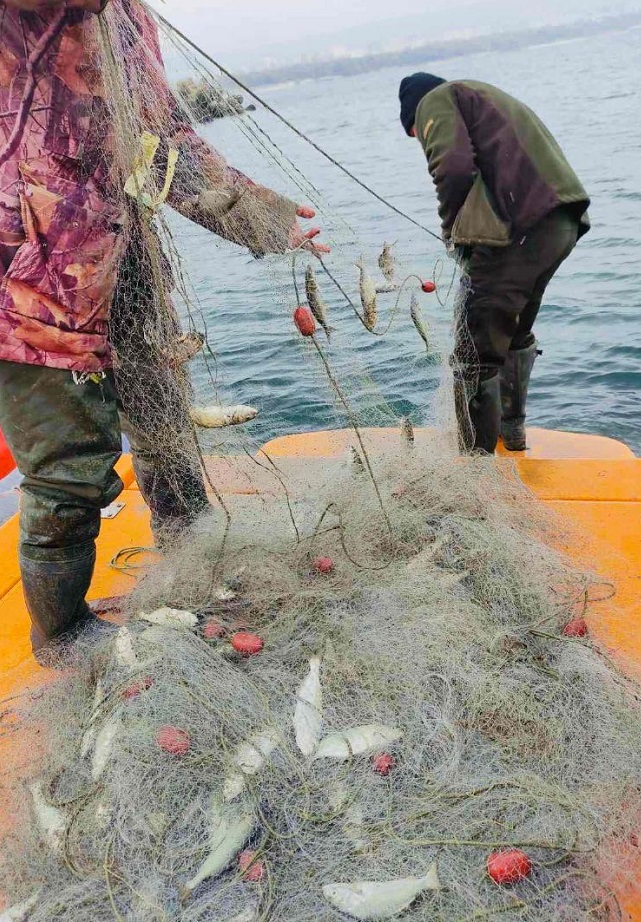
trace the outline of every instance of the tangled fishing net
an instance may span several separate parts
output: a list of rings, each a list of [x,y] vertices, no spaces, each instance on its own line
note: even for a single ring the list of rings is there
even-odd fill
[[[31,920],[328,920],[352,918],[573,920],[617,918],[617,903],[606,882],[614,864],[625,875],[626,848],[638,827],[641,774],[641,721],[635,691],[588,641],[564,637],[563,627],[581,614],[593,587],[542,540],[546,523],[535,503],[508,470],[498,473],[489,460],[447,457],[442,445],[411,449],[400,441],[395,451],[375,457],[386,521],[364,470],[351,459],[333,466],[310,499],[308,483],[292,484],[289,502],[274,493],[259,531],[250,500],[238,496],[224,556],[220,556],[220,522],[213,512],[190,537],[141,581],[130,602],[129,623],[113,638],[89,645],[78,672],[49,689],[30,717],[41,730],[44,762],[27,782],[24,806],[3,872],[3,886],[16,902],[38,896]],[[488,854],[521,851],[533,866],[514,887],[499,887],[485,873]],[[349,887],[382,884],[364,908],[349,912]],[[387,882],[407,881],[400,895]]]
[[[140,48],[151,21],[144,7],[113,0],[91,33],[111,132],[105,165],[120,222],[118,287],[110,321],[117,387],[141,454],[162,460],[184,509],[192,508],[194,484],[202,473],[213,490],[212,506],[139,582],[128,603],[124,627],[78,643],[74,668],[29,704],[13,702],[15,745],[30,755],[23,794],[3,843],[0,885],[16,919],[112,922],[301,922],[391,918],[450,922],[489,918],[566,922],[623,918],[611,882],[632,879],[641,785],[641,725],[636,688],[581,634],[594,583],[550,547],[559,530],[505,465],[457,454],[455,436],[447,428],[421,439],[380,396],[364,365],[361,336],[384,336],[401,317],[414,324],[428,379],[448,378],[439,361],[448,339],[446,311],[426,324],[420,299],[425,291],[448,303],[454,282],[435,271],[437,286],[404,268],[397,248],[366,245],[331,211],[258,120],[236,119],[230,128],[258,160],[265,185],[252,184],[203,145],[191,129],[203,112],[189,112],[191,93],[168,92],[156,39]],[[191,285],[180,253],[193,228],[164,209],[166,205],[265,260],[272,293],[315,367],[333,417],[352,430],[346,458],[291,465],[261,454],[233,424],[251,419],[253,409],[223,401],[207,326],[207,284]],[[290,229],[301,197],[315,206],[335,248],[331,260],[316,261],[304,251],[290,252]],[[223,92],[207,66],[167,29],[162,50],[190,67],[181,77]],[[230,454],[229,475],[246,493],[223,497],[204,457],[213,450]],[[363,422],[397,426],[384,449],[369,440]],[[450,397],[437,405],[440,419],[451,418]],[[458,333],[468,383],[472,361]],[[281,198],[268,190],[269,168],[274,186],[291,190]],[[188,363],[194,358],[200,373],[195,385]]]

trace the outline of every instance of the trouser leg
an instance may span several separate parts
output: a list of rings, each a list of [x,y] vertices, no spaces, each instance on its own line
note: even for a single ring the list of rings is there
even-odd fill
[[[32,643],[36,653],[52,640],[64,636],[90,616],[85,599],[92,577],[95,560],[95,540],[100,530],[100,510],[115,500],[122,490],[122,484],[114,469],[121,452],[121,438],[115,393],[109,380],[75,384],[71,372],[0,361],[0,424],[23,478],[20,517],[20,563],[24,593],[32,624]]]
[[[121,426],[131,445],[136,478],[142,494],[151,511],[152,527],[157,541],[160,545],[194,521],[209,506],[196,440],[190,418],[188,400],[190,388],[187,370],[169,365],[166,348],[179,333],[179,324],[171,301],[163,287],[163,280],[155,277],[141,242],[133,240],[122,263],[110,316],[110,338],[118,357],[114,378],[119,400]]]
[[[190,525],[209,505],[202,473],[199,466],[190,461],[190,455],[181,455],[176,451],[162,451],[162,445],[154,444],[153,434],[145,432],[142,426],[135,426],[125,412],[121,410],[121,427],[131,446],[134,470],[141,493],[150,510],[152,529],[159,545],[166,543],[171,537]]]
[[[504,364],[500,369],[502,410],[501,435],[505,448],[510,451],[524,451],[527,446],[525,423],[527,400],[531,375],[537,356],[541,354],[533,332],[533,327],[538,314],[548,285],[566,258],[570,255],[576,244],[578,229],[574,219],[562,212],[553,220],[548,232],[548,242],[556,251],[557,258],[536,280],[531,296],[522,312]]]
[[[493,451],[498,437],[497,412],[501,416],[501,389],[485,383],[497,377],[508,361],[511,352],[533,347],[535,342],[532,330],[547,284],[575,246],[578,229],[575,219],[562,210],[557,210],[549,215],[522,240],[506,248],[475,247],[468,255],[464,267],[468,276],[469,290],[462,306],[454,358],[459,378],[478,381],[476,389],[468,387],[468,406],[459,398],[456,405],[460,431],[475,431],[473,450]],[[518,410],[523,409],[528,387],[521,385],[522,400]],[[527,383],[531,370],[532,361],[527,372]],[[466,412],[467,422],[462,418]]]

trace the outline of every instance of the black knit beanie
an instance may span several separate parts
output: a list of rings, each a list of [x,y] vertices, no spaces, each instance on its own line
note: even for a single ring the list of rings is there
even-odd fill
[[[438,86],[446,82],[444,79],[428,73],[418,72],[410,76],[404,78],[400,84],[399,97],[401,104],[401,111],[400,118],[406,132],[409,136],[415,123],[417,108],[425,95]]]

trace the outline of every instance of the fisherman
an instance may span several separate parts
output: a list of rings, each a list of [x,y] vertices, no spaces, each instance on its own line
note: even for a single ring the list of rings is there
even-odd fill
[[[170,535],[191,522],[208,505],[201,468],[177,458],[154,454],[145,408],[127,419],[112,368],[114,342],[118,356],[145,348],[144,318],[154,300],[152,262],[137,230],[154,223],[114,177],[113,153],[118,140],[100,62],[97,24],[109,0],[5,0],[0,5],[0,425],[23,478],[19,552],[23,588],[32,623],[32,647],[39,654],[55,638],[71,638],[93,617],[85,599],[93,574],[101,511],[116,499],[124,487],[114,468],[121,452],[121,426],[131,441],[139,483],[158,534]],[[177,106],[165,78],[156,26],[138,0],[113,0],[108,13],[127,22],[125,68],[149,89],[152,106],[139,105],[166,155],[170,145],[178,151],[178,164],[167,202],[190,219],[261,256],[300,246],[317,253],[328,249],[311,241],[318,231],[302,232],[297,217],[312,218],[314,213],[247,179],[197,136]],[[139,355],[151,408],[186,418],[188,410],[177,389],[153,388],[163,371],[150,351]],[[264,219],[259,228],[251,223],[257,208]]]
[[[404,78],[400,85],[401,121],[408,136],[417,137],[424,150],[436,188],[444,240],[460,261],[470,287],[462,301],[453,359],[457,418],[461,450],[494,454],[500,434],[508,451],[526,450],[525,416],[529,379],[539,349],[532,330],[548,283],[590,226],[588,216],[589,198],[554,138],[533,111],[503,91],[489,84],[467,80],[449,82],[425,72]]]

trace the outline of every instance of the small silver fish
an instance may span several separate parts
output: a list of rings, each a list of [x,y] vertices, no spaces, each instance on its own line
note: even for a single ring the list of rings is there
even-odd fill
[[[394,292],[398,290],[400,286],[393,282],[387,282],[383,283],[376,284],[376,290],[377,294],[382,294]]]
[[[201,428],[221,428],[243,424],[256,418],[258,410],[252,407],[242,405],[226,407],[218,405],[211,406],[195,406],[191,408],[190,415],[193,422]]]
[[[280,736],[275,730],[271,729],[264,732],[256,734],[247,741],[239,746],[234,756],[233,763],[234,769],[225,780],[223,791],[223,798],[225,802],[230,802],[239,796],[246,788],[247,778],[257,774],[262,770],[271,755],[280,744]]]
[[[96,685],[91,716],[89,724],[83,736],[80,753],[81,759],[87,758],[86,757],[94,745],[98,733],[97,722],[101,706],[104,700],[104,691],[99,680]]]
[[[423,878],[407,878],[383,882],[372,882],[362,881],[349,884],[331,884],[323,887],[323,894],[326,900],[338,910],[353,918],[360,920],[379,920],[392,918],[407,910],[419,896],[427,890],[441,890],[436,863]]]
[[[410,314],[412,321],[419,335],[425,344],[426,348],[429,354],[431,348],[430,343],[428,330],[421,313],[418,300],[415,294],[413,294],[411,299]]]
[[[371,755],[400,739],[402,734],[399,730],[385,725],[373,724],[353,728],[341,733],[332,734],[324,738],[316,750],[315,759],[325,758],[341,761],[346,761],[353,757]]]
[[[401,421],[401,433],[403,438],[409,446],[413,446],[415,442],[415,437],[414,430],[413,426],[411,422],[408,418],[403,418]]]
[[[382,253],[379,255],[378,264],[384,277],[388,282],[392,282],[395,272],[395,258],[393,252],[393,248],[395,244],[389,244],[385,241]]]
[[[305,273],[305,283],[306,295],[309,307],[315,319],[323,329],[329,342],[331,330],[327,321],[327,309],[321,295],[320,290],[314,269],[311,265],[308,265]]]
[[[377,306],[377,297],[376,288],[367,270],[363,256],[356,265],[360,273],[360,297],[363,310],[363,320],[367,330],[371,332],[375,329],[378,317]]]
[[[150,613],[139,612],[138,618],[152,625],[162,627],[169,627],[193,629],[198,625],[198,617],[191,612],[164,607]]]
[[[294,721],[295,734],[297,745],[304,756],[311,756],[319,743],[322,724],[322,691],[320,675],[321,659],[317,657],[310,659],[308,673],[298,690]]]
[[[205,343],[205,339],[204,335],[196,331],[190,331],[180,336],[171,346],[164,350],[164,354],[171,368],[177,368],[187,363],[197,356],[202,350]]]
[[[122,727],[122,721],[119,709],[107,719],[103,726],[97,734],[92,762],[92,777],[94,781],[98,781],[102,775],[111,757],[114,743]]]
[[[37,825],[50,848],[54,851],[59,851],[62,847],[67,827],[67,816],[63,811],[50,804],[45,796],[43,788],[43,782],[39,781],[33,784],[30,788]]]
[[[209,854],[194,877],[186,884],[182,894],[183,901],[187,900],[195,889],[206,880],[221,874],[241,850],[254,831],[256,824],[255,815],[229,805],[224,809],[218,800],[214,799],[211,806],[208,833]]]
[[[125,625],[117,633],[115,641],[115,650],[117,659],[121,665],[132,670],[136,670],[139,665],[133,647],[133,641],[131,633]]]

